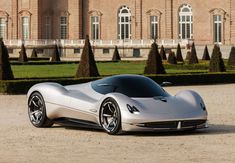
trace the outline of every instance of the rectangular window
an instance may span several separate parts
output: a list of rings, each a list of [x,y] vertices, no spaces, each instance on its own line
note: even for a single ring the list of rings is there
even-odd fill
[[[91,39],[96,40],[100,39],[99,38],[100,32],[99,25],[100,27],[99,18],[98,16],[92,16],[91,19]]]
[[[151,16],[150,19],[150,28],[151,26],[150,31],[150,35],[151,39],[155,39],[156,38],[157,40],[158,36],[158,17],[156,16]]]
[[[214,42],[217,43],[221,43],[222,41],[222,20],[221,15],[214,15],[213,17],[214,23],[213,28],[214,38]]]
[[[0,38],[6,38],[6,19],[4,18],[0,18]]]
[[[22,17],[22,38],[25,39],[29,39],[29,35],[30,31],[29,26],[29,17]]]
[[[61,39],[67,39],[68,32],[67,34],[68,31],[66,30],[68,30],[67,27],[68,22],[67,17],[64,16],[60,18],[60,33]]]
[[[51,17],[47,16],[46,18],[45,16],[45,39],[51,39]]]
[[[80,54],[80,48],[75,48],[74,50],[74,54]]]
[[[106,49],[103,49],[103,54],[109,54],[109,52],[110,52],[108,48],[104,48]]]

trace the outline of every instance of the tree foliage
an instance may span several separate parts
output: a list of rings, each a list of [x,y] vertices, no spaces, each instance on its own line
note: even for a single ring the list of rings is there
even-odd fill
[[[230,55],[228,61],[228,65],[235,65],[235,47],[232,47],[231,50]]]
[[[165,74],[166,72],[164,66],[163,66],[161,57],[158,51],[158,46],[155,41],[151,46],[151,49],[149,53],[147,62],[145,67],[144,74]]]
[[[168,58],[168,63],[171,64],[177,64],[177,59],[175,55],[175,52],[171,51],[170,52]]]
[[[54,46],[53,54],[52,55],[51,62],[60,62],[60,60],[61,62],[60,57],[59,49],[56,43]]]
[[[121,59],[120,54],[119,56],[119,52],[117,46],[115,46],[114,53],[113,54],[112,61],[120,61]]]
[[[99,76],[99,73],[96,64],[94,56],[91,45],[90,44],[89,36],[86,36],[85,44],[83,50],[81,57],[81,59],[75,76],[78,77],[94,77]]]
[[[176,60],[179,62],[184,62],[182,55],[182,53],[181,49],[180,44],[178,44],[176,54]]]
[[[210,60],[210,55],[209,54],[207,45],[206,44],[203,55],[202,60]]]
[[[199,63],[196,50],[195,45],[193,42],[192,46],[191,53],[189,57],[189,64],[198,64]]]
[[[20,56],[19,54],[19,60],[18,58],[19,62],[28,62],[27,54],[26,51],[24,43],[22,43],[21,47],[21,51],[19,52]]]
[[[1,37],[0,40],[0,80],[10,80],[14,79],[14,77],[11,67],[9,60],[9,56],[8,51]]]
[[[222,53],[221,53],[219,45],[215,45],[213,50],[210,62],[209,68],[209,72],[225,72],[226,70],[223,59],[222,58]]]

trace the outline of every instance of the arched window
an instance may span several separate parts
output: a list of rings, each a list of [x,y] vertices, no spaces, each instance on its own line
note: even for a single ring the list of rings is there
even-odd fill
[[[214,39],[214,43],[221,43],[222,41],[222,16],[220,15],[213,15],[213,27]]]
[[[52,36],[51,31],[51,17],[50,16],[46,16],[45,19],[45,39],[51,39],[51,34]]]
[[[66,16],[61,16],[60,19],[60,39],[67,39],[68,37],[68,17]]]
[[[182,6],[179,11],[179,38],[182,39],[192,39],[193,37],[193,16],[192,9],[190,5],[185,4],[185,5]]]
[[[30,21],[29,17],[25,16],[23,16],[22,19],[22,38],[25,39],[29,39],[30,37],[30,23],[29,19]]]
[[[158,39],[159,35],[158,34],[158,16],[150,16],[150,35],[151,39]]]
[[[119,9],[118,16],[118,38],[121,39],[130,39],[131,37],[131,14],[130,10],[127,6],[123,6]]]

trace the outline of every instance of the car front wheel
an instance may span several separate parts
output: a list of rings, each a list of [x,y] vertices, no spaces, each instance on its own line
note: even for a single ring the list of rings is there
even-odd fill
[[[105,99],[101,106],[100,113],[100,122],[102,126],[107,133],[112,135],[119,134],[121,131],[121,115],[119,107],[116,101],[112,98],[109,98]]]

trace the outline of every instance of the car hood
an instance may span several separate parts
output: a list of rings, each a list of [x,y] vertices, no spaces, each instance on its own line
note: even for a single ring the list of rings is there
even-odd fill
[[[136,102],[140,108],[139,109],[144,112],[150,114],[184,114],[191,113],[199,110],[198,106],[185,100],[181,98],[177,98],[176,96],[169,96],[167,97],[163,97],[145,98],[133,98]]]

